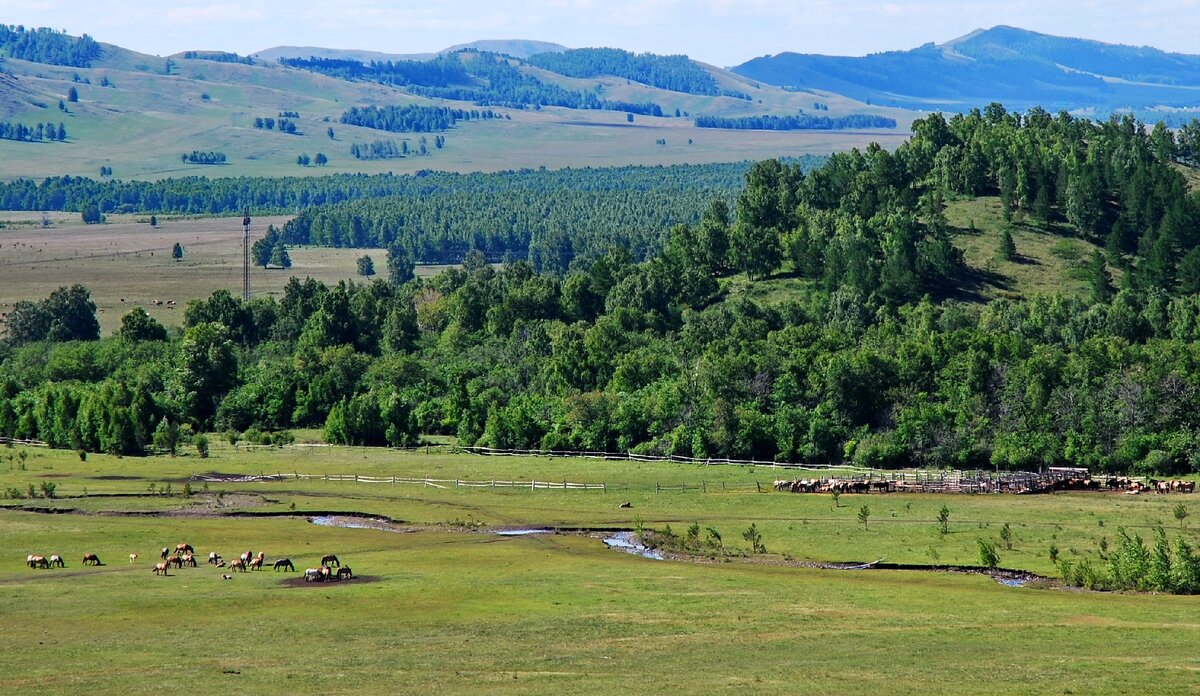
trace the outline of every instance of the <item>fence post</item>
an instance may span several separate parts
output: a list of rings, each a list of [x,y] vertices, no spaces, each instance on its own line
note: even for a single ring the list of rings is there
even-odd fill
[[[460,481],[457,477],[455,480],[455,486],[456,488],[460,487]]]
[[[702,481],[702,492],[706,493],[707,492],[706,483],[705,481]]]
[[[534,490],[536,490],[536,481],[533,479],[531,479],[531,491]]]
[[[758,493],[761,493],[762,491],[761,486],[757,480],[755,481],[756,485],[756,488]]]
[[[656,493],[657,495],[660,491],[660,486],[658,482],[657,481],[655,485],[656,487]]]
[[[607,488],[606,483],[602,482],[602,488],[603,492],[607,493]]]

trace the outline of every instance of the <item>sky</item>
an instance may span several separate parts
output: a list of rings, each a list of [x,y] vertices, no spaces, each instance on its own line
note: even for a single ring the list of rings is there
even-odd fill
[[[480,39],[534,39],[578,47],[610,46],[638,52],[681,53],[717,66],[734,66],[754,57],[787,51],[848,55],[907,49],[932,41],[940,43],[977,29],[1006,24],[1040,32],[1200,54],[1200,0],[1008,0],[1004,2],[967,0],[619,0],[447,0],[385,2],[381,0],[121,0],[84,1],[50,0],[0,0],[0,23],[59,29],[149,54],[167,55],[187,50],[225,50],[244,55],[279,45],[369,50],[390,53],[423,53]]]

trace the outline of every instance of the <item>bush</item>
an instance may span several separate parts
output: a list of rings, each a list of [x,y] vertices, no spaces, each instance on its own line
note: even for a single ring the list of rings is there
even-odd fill
[[[996,568],[999,564],[1000,560],[995,547],[992,543],[982,539],[977,539],[979,553],[979,557],[981,565],[987,568]]]
[[[206,435],[201,434],[195,437],[195,447],[200,458],[208,458],[209,454],[209,441]]]

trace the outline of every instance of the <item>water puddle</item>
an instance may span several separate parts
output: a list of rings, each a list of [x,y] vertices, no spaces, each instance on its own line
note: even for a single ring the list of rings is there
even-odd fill
[[[1009,587],[1025,587],[1029,580],[1025,578],[1013,578],[995,577],[996,581],[1000,584]]]
[[[634,532],[617,532],[611,536],[603,538],[603,543],[609,548],[655,560],[664,560],[663,554],[659,551],[650,549],[641,544]]]
[[[499,530],[493,533],[499,536],[513,537],[550,534],[556,533],[554,529],[538,528],[531,529],[513,529]]]
[[[360,529],[379,529],[378,521],[374,523],[368,522],[360,522],[345,517],[325,516],[310,517],[310,521],[313,525],[332,527]]]

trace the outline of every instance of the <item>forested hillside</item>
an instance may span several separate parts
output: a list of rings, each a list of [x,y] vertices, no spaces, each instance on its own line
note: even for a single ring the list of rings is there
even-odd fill
[[[397,244],[387,254],[387,279],[359,285],[291,281],[282,299],[257,298],[247,305],[224,292],[188,304],[184,332],[162,341],[162,329],[135,310],[113,338],[96,338],[85,289],[75,287],[10,311],[0,362],[0,434],[42,438],[60,447],[138,453],[151,444],[155,430],[181,424],[224,431],[319,426],[334,443],[411,444],[427,433],[455,434],[464,444],[646,452],[877,465],[1036,467],[1059,463],[1157,474],[1200,470],[1200,438],[1193,428],[1200,411],[1200,304],[1196,195],[1188,191],[1178,165],[1179,145],[1166,129],[1147,130],[1131,119],[1097,123],[1035,111],[1021,115],[995,107],[946,120],[938,114],[917,122],[912,141],[892,154],[878,147],[836,156],[815,171],[769,160],[751,167],[733,206],[712,200],[695,223],[673,227],[661,252],[641,262],[621,248],[546,273],[523,260],[495,269],[477,249],[462,266],[425,281],[413,278],[409,250]],[[954,246],[941,209],[946,199],[998,194],[1008,217],[1049,221],[1094,244],[1090,297],[1045,296],[967,306],[952,299],[974,273]],[[808,280],[794,299],[766,306],[725,293],[730,282],[746,273],[752,280],[782,273]]]
[[[651,54],[636,54],[619,49],[607,48],[586,48],[537,54],[527,59],[530,64],[552,72],[572,77],[589,78],[606,75],[624,78],[654,87],[692,94],[715,96],[722,93],[713,75],[683,55],[663,56]]]
[[[47,28],[27,29],[22,26],[0,24],[0,55],[28,61],[56,65],[85,68],[102,55],[102,48],[87,34],[75,37]]]

